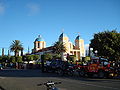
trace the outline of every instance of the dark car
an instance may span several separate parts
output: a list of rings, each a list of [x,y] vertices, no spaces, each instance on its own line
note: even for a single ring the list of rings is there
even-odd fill
[[[47,72],[53,72],[57,70],[58,68],[62,68],[63,62],[62,60],[52,60],[50,64],[48,65],[47,63],[44,67],[44,71]]]
[[[51,65],[45,65],[44,70],[46,72],[55,72],[59,74],[60,75],[67,74],[71,74],[72,76],[73,72],[74,69],[73,68],[74,66],[68,62],[67,61],[57,60],[52,60],[50,64]]]

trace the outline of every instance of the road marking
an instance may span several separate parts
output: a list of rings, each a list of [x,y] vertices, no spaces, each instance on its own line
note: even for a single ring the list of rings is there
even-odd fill
[[[110,89],[114,90],[112,89],[119,90],[119,88],[117,88],[105,86],[96,85],[88,83],[81,83],[79,84],[84,84],[85,85],[98,87]]]
[[[89,83],[85,83],[84,81],[79,82],[79,80],[77,83],[75,79],[75,82],[75,83],[82,84],[84,85],[97,87],[109,89],[116,90],[120,90],[119,88],[117,88],[106,86],[97,85]],[[69,80],[69,81],[69,82],[74,83],[74,82]],[[64,78],[64,81],[68,81],[68,80],[65,80]]]
[[[5,77],[0,77],[0,79],[5,79]]]

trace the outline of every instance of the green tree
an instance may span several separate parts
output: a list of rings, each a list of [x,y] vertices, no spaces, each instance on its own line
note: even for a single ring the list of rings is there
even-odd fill
[[[33,56],[33,60],[37,60],[41,57],[38,55],[31,55]]]
[[[15,58],[16,57],[12,56],[10,58],[10,62],[15,63],[16,63]]]
[[[22,60],[22,56],[17,56],[16,59],[18,69],[22,68],[21,67],[21,63],[24,62]]]
[[[52,60],[53,57],[51,53],[46,53],[41,57],[45,60],[43,61]]]
[[[43,55],[45,54],[41,55],[41,60],[44,61],[45,59],[45,55]]]
[[[115,61],[120,60],[120,33],[119,33],[115,30],[111,30],[113,31],[108,31],[100,32],[96,34],[94,34],[94,38],[91,40],[90,47],[94,48],[93,49],[94,54],[96,50],[98,51],[97,55],[106,57],[112,60],[117,60]]]
[[[53,54],[53,59],[61,59],[61,58],[60,54]]]
[[[29,64],[30,61],[33,61],[33,56],[31,55],[26,55],[26,60]]]
[[[16,58],[16,62],[20,63],[24,62],[22,60],[22,56],[17,56]]]
[[[3,63],[8,62],[9,59],[8,56],[4,55],[6,56],[2,56],[2,62],[5,62]]]
[[[63,42],[58,41],[54,43],[56,44],[53,45],[53,53],[57,54],[61,54],[61,52],[66,52],[66,49],[63,43]]]
[[[0,57],[0,63],[2,63],[3,62],[2,57],[1,55]]]
[[[22,49],[23,51],[23,48],[22,43],[18,40],[14,40],[10,46],[10,50],[14,52],[15,54],[15,56],[19,56],[19,53]]]

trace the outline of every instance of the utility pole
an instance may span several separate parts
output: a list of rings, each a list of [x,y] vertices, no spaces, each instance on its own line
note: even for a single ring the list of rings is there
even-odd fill
[[[10,51],[8,49],[8,56],[10,56]]]
[[[28,54],[30,54],[29,45],[28,47]]]
[[[2,48],[2,56],[4,56],[4,48]]]

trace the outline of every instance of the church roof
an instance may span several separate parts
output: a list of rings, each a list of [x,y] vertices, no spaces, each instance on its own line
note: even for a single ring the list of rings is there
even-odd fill
[[[63,33],[58,37],[60,38],[67,37],[67,35]]]
[[[35,39],[35,41],[44,41],[44,40],[40,34],[38,37],[38,38]]]
[[[80,40],[80,35],[78,35],[75,40]]]
[[[52,51],[53,50],[53,46],[48,47],[44,48],[43,48],[33,53],[43,52],[48,51]]]

